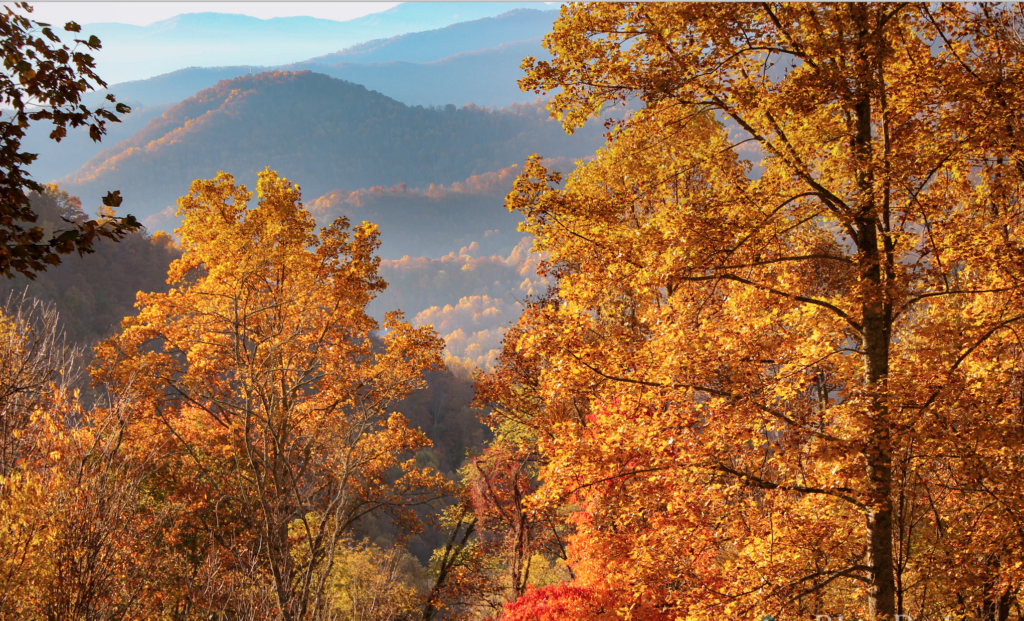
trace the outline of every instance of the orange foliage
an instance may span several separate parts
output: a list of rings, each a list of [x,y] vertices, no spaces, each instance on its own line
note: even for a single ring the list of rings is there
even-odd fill
[[[595,3],[563,5],[559,22],[545,40],[553,61],[528,60],[527,88],[557,92],[551,106],[571,131],[605,106],[635,96],[647,106],[612,134],[607,147],[565,181],[531,157],[506,201],[523,216],[557,283],[550,295],[529,307],[508,337],[495,375],[483,384],[496,417],[531,429],[545,462],[534,503],[580,509],[575,545],[580,572],[628,600],[647,601],[684,619],[843,616],[847,618],[1020,618],[1016,605],[1024,585],[1024,539],[1018,526],[1024,507],[1024,462],[1017,458],[1024,450],[1024,266],[1022,257],[1024,162],[1022,99],[1024,9],[1017,5]],[[737,132],[765,155],[756,166],[738,157]]]
[[[383,346],[378,348],[369,337],[379,325],[365,314],[365,306],[384,285],[376,273],[376,231],[370,223],[351,229],[343,219],[315,234],[313,218],[301,206],[298,189],[268,170],[260,176],[257,207],[249,208],[250,194],[227,174],[193,184],[191,193],[178,203],[185,222],[179,232],[183,254],[170,268],[171,292],[139,295],[140,315],[125,320],[122,333],[98,346],[93,378],[135,401],[130,419],[146,442],[167,447],[158,482],[164,493],[189,507],[182,527],[206,545],[224,549],[225,579],[272,584],[277,613],[287,620],[317,613],[327,604],[318,596],[330,574],[336,544],[358,518],[371,510],[385,508],[416,527],[409,505],[436,495],[446,485],[438,476],[401,457],[430,443],[422,433],[408,428],[401,414],[390,411],[391,404],[423,385],[422,370],[439,367],[441,342],[430,329],[414,329],[397,314],[388,316]]]

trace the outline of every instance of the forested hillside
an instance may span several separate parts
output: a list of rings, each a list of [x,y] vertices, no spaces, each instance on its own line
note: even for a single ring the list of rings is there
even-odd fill
[[[54,304],[70,342],[88,349],[114,332],[124,317],[134,314],[134,305],[137,291],[166,291],[169,287],[166,282],[167,269],[171,262],[180,256],[180,252],[169,235],[161,233],[152,236],[138,231],[118,242],[102,239],[95,244],[95,253],[80,256],[74,255],[64,258],[60,265],[50,267],[30,280],[21,275],[0,280],[0,304],[23,294]],[[39,218],[35,224],[49,232],[67,227],[63,219],[81,220],[85,215],[78,200],[55,186],[50,186],[44,193],[30,193],[33,208]]]
[[[477,107],[433,109],[407,106],[357,85],[310,72],[285,73],[279,72],[245,76],[218,84],[175,106],[130,139],[102,153],[60,184],[87,202],[104,188],[120,187],[125,208],[143,219],[164,211],[185,192],[192,179],[213,177],[219,169],[232,172],[241,182],[253,183],[258,172],[268,166],[287,176],[303,179],[303,191],[310,198],[341,188],[389,187],[402,183],[415,187],[450,183],[508,166],[537,151],[564,156],[582,156],[593,151],[602,140],[600,127],[586,128],[568,137],[540,104],[515,106],[496,111]]]
[[[173,105],[221,82],[252,73],[262,73],[270,68],[255,65],[241,65],[237,66],[190,67],[166,73],[142,80],[136,80],[111,85],[108,89],[90,94],[89,99],[94,102],[99,102],[108,94],[113,94],[120,100],[150,104],[164,103]]]
[[[399,259],[406,255],[437,257],[473,244],[477,254],[505,253],[518,244],[523,235],[517,229],[521,217],[504,209],[504,199],[520,169],[517,164],[498,171],[481,174],[448,185],[432,184],[426,188],[417,188],[402,184],[390,187],[379,186],[353,191],[335,190],[308,203],[307,207],[320,222],[329,222],[339,216],[345,216],[354,221],[371,221],[380,227],[382,238],[379,253],[384,259]],[[571,168],[572,161],[563,159],[552,164]]]
[[[413,257],[381,261],[380,273],[391,286],[368,306],[369,311],[379,316],[388,308],[400,308],[406,311],[415,326],[432,325],[446,341],[445,357],[450,367],[465,375],[481,370],[492,370],[501,352],[502,343],[508,329],[526,308],[527,304],[543,296],[554,282],[551,278],[538,275],[541,257],[531,251],[532,240],[526,238],[507,253],[484,255],[476,243],[439,258]]]
[[[539,41],[557,15],[554,10],[516,9],[497,16],[461,22],[444,28],[415,32],[359,44],[327,55],[275,67],[264,67],[250,59],[246,65],[189,67],[145,79],[119,83],[84,96],[84,102],[98,107],[109,93],[133,105],[132,113],[122,116],[120,124],[111,124],[108,136],[101,145],[89,139],[86,129],[73,130],[60,144],[49,140],[46,131],[32,127],[24,146],[41,157],[28,168],[37,179],[50,183],[71,174],[101,151],[131,137],[169,107],[223,81],[270,70],[283,71],[310,70],[361,85],[410,106],[474,105],[500,107],[531,100],[533,96],[520,91],[516,85],[522,58],[529,56],[547,57]],[[206,15],[178,21],[171,30],[179,36],[196,29],[205,32],[214,16]],[[282,24],[269,25],[260,20],[249,20],[263,28],[290,28]],[[126,41],[143,35],[125,32]],[[112,45],[119,45],[120,34]]]

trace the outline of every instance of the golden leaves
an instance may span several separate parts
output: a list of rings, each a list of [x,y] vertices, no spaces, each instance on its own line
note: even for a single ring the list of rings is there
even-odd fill
[[[164,445],[174,468],[166,474],[164,493],[191,506],[198,517],[215,511],[240,550],[263,541],[266,551],[259,564],[275,576],[280,609],[301,610],[326,578],[324,554],[368,506],[388,507],[400,515],[412,516],[405,507],[445,483],[440,476],[398,462],[398,455],[430,444],[422,432],[410,430],[399,413],[387,413],[392,404],[423,385],[422,370],[441,367],[441,342],[430,328],[413,329],[398,312],[387,315],[383,339],[372,335],[379,325],[365,313],[365,306],[384,285],[376,272],[379,261],[373,254],[378,245],[376,227],[368,222],[351,229],[344,218],[316,233],[314,219],[301,207],[299,189],[269,170],[259,176],[256,207],[247,205],[252,195],[224,172],[209,181],[198,180],[180,201],[182,258],[170,268],[176,288],[167,294],[139,294],[139,316],[126,320],[123,332],[98,348],[94,378],[138,399],[132,417],[152,433],[146,441]],[[297,515],[318,515],[319,525],[282,539],[281,531]],[[290,549],[302,545],[316,562],[296,567]],[[396,465],[405,473],[393,480],[389,473]],[[252,511],[260,520],[248,525]]]
[[[1020,96],[996,76],[1019,74],[1021,48],[1012,41],[1023,14],[1015,9],[973,13],[960,6],[600,4],[567,6],[546,44],[554,59],[530,62],[523,87],[559,91],[551,108],[571,130],[608,103],[638,96],[646,106],[609,139],[609,145],[557,188],[537,158],[528,162],[506,204],[522,212],[557,281],[556,291],[524,313],[494,377],[515,381],[543,402],[528,409],[514,389],[501,393],[497,413],[536,426],[546,459],[542,497],[585,505],[578,543],[595,566],[630,557],[634,565],[600,577],[629,592],[673,584],[660,594],[663,604],[698,619],[733,614],[865,614],[862,601],[884,617],[895,614],[894,599],[920,596],[914,616],[955,608],[971,616],[980,604],[951,599],[983,584],[1013,591],[1020,580],[978,567],[942,573],[968,550],[1010,564],[1024,547],[1010,532],[1019,496],[1019,468],[1002,457],[1021,445],[1021,384],[1019,230],[1024,223],[1019,198],[1021,117],[1006,103]],[[756,144],[762,159],[755,168],[738,157],[743,142]],[[1007,510],[991,512],[985,494]]]

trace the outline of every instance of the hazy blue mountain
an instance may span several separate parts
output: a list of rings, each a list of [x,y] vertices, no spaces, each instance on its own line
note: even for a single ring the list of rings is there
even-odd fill
[[[221,81],[255,73],[260,73],[270,69],[266,67],[244,65],[221,67],[189,67],[147,79],[125,82],[112,85],[109,89],[88,94],[84,99],[94,105],[98,105],[108,93],[113,93],[119,101],[134,101],[149,104],[167,103],[174,104],[194,95],[201,90],[211,87]]]
[[[497,111],[472,106],[436,108],[410,107],[364,87],[313,72],[267,73],[224,81],[176,105],[126,141],[100,153],[60,185],[89,204],[109,190],[120,189],[125,199],[123,210],[144,219],[155,228],[173,228],[174,223],[155,217],[186,192],[194,178],[211,178],[221,169],[250,185],[259,171],[268,166],[300,184],[308,200],[340,188],[355,189],[377,186],[448,184],[520,163],[535,151],[551,156],[581,157],[594,152],[603,142],[600,125],[567,136],[557,122],[551,120],[541,104],[519,105]]]
[[[68,134],[59,144],[48,138],[52,126],[41,123],[30,124],[22,145],[23,151],[38,154],[39,158],[27,168],[35,180],[42,182],[52,182],[75,172],[87,161],[109,147],[129,138],[144,127],[152,120],[167,111],[173,104],[148,105],[132,103],[132,113],[122,116],[122,123],[107,123],[107,134],[101,142],[95,142],[90,139],[87,127],[68,129]],[[98,200],[95,205],[86,204],[88,209],[99,205]]]
[[[222,67],[193,67],[148,79],[113,85],[109,90],[91,94],[85,99],[90,103],[98,104],[107,92],[115,94],[119,100],[143,102],[149,104],[178,102],[223,80],[271,70],[309,70],[363,85],[408,105],[465,105],[471,103],[482,106],[504,107],[513,103],[533,100],[534,94],[520,92],[516,84],[523,75],[520,65],[524,56],[549,57],[537,38],[531,40],[508,43],[488,49],[464,52],[428,63],[397,61],[367,64],[348,62],[330,64],[308,61],[272,68],[242,66]]]
[[[503,107],[513,103],[533,100],[537,95],[520,91],[516,83],[524,74],[520,67],[523,58],[528,56],[549,57],[541,45],[541,38],[506,44],[494,48],[461,53],[430,63],[393,62],[368,64],[346,63],[319,66],[309,63],[294,64],[289,69],[308,69],[362,85],[409,105],[427,105],[440,106],[451,104],[458,106],[473,104],[484,106]]]
[[[392,37],[410,32],[440,28],[459,22],[495,16],[514,9],[536,7],[535,3],[513,2],[407,2],[386,11],[343,22],[307,17],[285,17],[266,20],[242,15],[211,13],[185,14],[144,26],[110,23],[85,24],[83,34],[99,36],[104,48],[96,54],[99,73],[109,84],[148,78],[191,66],[229,66],[236,65],[277,66],[331,53],[369,40]]]
[[[451,184],[417,188],[408,186],[367,188],[354,191],[335,190],[312,201],[306,201],[306,206],[320,223],[330,222],[339,216],[346,216],[353,222],[369,221],[378,225],[381,235],[381,244],[378,254],[384,259],[399,259],[405,256],[438,258],[466,247],[478,256],[506,254],[522,240],[525,234],[517,230],[522,218],[519,212],[510,213],[504,206],[504,200],[522,169],[521,163],[498,170],[474,176]],[[546,168],[568,174],[574,169],[576,163],[572,159],[544,157]]]
[[[408,105],[475,105],[501,107],[534,99],[532,94],[520,92],[515,83],[522,75],[519,65],[524,56],[548,57],[539,43],[540,37],[550,29],[556,10],[516,9],[497,16],[463,22],[442,28],[371,41],[335,53],[280,67],[289,70],[309,69],[362,85]],[[39,180],[49,181],[69,175],[101,151],[129,137],[174,104],[224,80],[266,71],[269,67],[238,65],[222,67],[190,67],[147,79],[114,84],[109,90],[87,94],[86,104],[101,106],[108,91],[134,105],[134,112],[119,125],[113,125],[103,143],[91,142],[85,132],[73,132],[59,145],[47,139],[48,129],[32,126],[25,146],[41,156],[30,169]],[[205,16],[192,14],[160,23],[173,29],[181,29],[181,36],[198,34],[220,17],[266,29],[270,20],[211,14]],[[361,19],[365,20],[413,17],[430,7],[419,6]],[[191,28],[183,28],[182,22],[194,22]],[[284,24],[301,24],[301,20]]]
[[[549,32],[558,16],[558,10],[517,9],[498,16],[458,23],[440,29],[404,34],[396,37],[371,41],[347,48],[341,51],[308,60],[304,64],[320,63],[326,65],[341,63],[378,63],[396,61],[423,63],[435,61],[464,52],[491,48],[508,43],[537,39]]]
[[[274,68],[289,70],[308,69],[362,84],[409,105],[477,104],[499,106],[526,100],[515,86],[522,57],[514,58],[516,54],[547,56],[539,44],[540,38],[549,31],[558,11],[551,10],[518,9],[498,16],[463,22],[443,28],[370,41],[335,53],[277,67],[250,65],[190,67],[147,79],[113,84],[109,90],[88,95],[88,100],[97,104],[107,92],[112,92],[120,99],[154,104],[180,101],[223,80]],[[456,57],[464,52],[483,52],[475,57]],[[418,69],[417,64],[442,63]],[[353,67],[369,63],[375,65],[367,68]],[[530,42],[517,46],[508,44]],[[402,64],[378,65],[397,62]]]
[[[390,189],[374,192],[360,191],[355,202],[332,205],[328,195],[306,205],[322,225],[342,215],[356,223],[368,220],[379,226],[381,245],[377,254],[385,259],[399,259],[406,255],[417,257],[439,257],[475,243],[474,250],[485,255],[506,253],[520,241],[524,235],[516,230],[521,218],[519,213],[509,213],[504,206],[504,197],[508,190],[502,193],[470,193],[412,191],[391,193]]]

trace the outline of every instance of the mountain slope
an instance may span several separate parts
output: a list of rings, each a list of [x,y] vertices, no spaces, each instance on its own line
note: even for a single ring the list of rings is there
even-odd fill
[[[375,64],[341,63],[317,67],[307,63],[291,66],[292,70],[309,69],[362,85],[410,105],[424,105],[441,106],[449,104],[460,106],[471,104],[500,107],[533,99],[535,95],[521,92],[516,83],[524,74],[520,66],[525,56],[549,57],[541,45],[541,38],[529,41],[509,43],[490,49],[460,53],[438,61],[427,63],[392,62]]]
[[[318,222],[330,222],[342,215],[354,222],[369,221],[378,225],[381,235],[381,246],[377,254],[386,259],[399,259],[404,256],[441,257],[466,246],[472,246],[482,253],[503,253],[514,247],[524,235],[516,230],[521,215],[509,213],[504,207],[504,198],[521,169],[517,164],[501,170],[483,174],[446,186],[432,186],[428,189],[410,188],[404,184],[393,188],[378,187],[353,191],[337,190],[305,203]]]
[[[369,221],[378,225],[381,233],[381,246],[378,253],[384,259],[399,259],[404,256],[439,258],[466,247],[478,254],[505,254],[516,246],[525,236],[516,229],[522,220],[519,212],[510,213],[504,206],[504,200],[522,169],[519,163],[499,170],[473,176],[460,182],[423,188],[411,188],[404,185],[390,188],[378,187],[354,191],[336,190],[305,204],[319,222],[329,222],[344,215],[354,222]],[[575,162],[567,158],[544,158],[546,168],[567,174],[575,168]]]
[[[89,127],[69,128],[67,136],[58,143],[48,138],[52,126],[37,123],[29,126],[22,147],[26,152],[38,154],[39,158],[31,164],[27,168],[34,179],[41,182],[51,182],[73,173],[86,161],[100,153],[106,148],[119,142],[128,139],[170,108],[172,104],[145,105],[133,103],[131,114],[121,116],[121,123],[107,123],[107,133],[100,142],[94,142],[89,135]]]
[[[465,105],[471,103],[482,106],[502,107],[532,99],[533,95],[521,93],[516,82],[523,74],[520,65],[525,56],[549,57],[540,44],[540,37],[533,40],[507,43],[493,48],[460,53],[434,62],[416,63],[401,61],[368,64],[349,62],[340,62],[328,65],[310,60],[273,69],[291,71],[309,70],[359,84],[408,105]],[[153,104],[161,104],[181,101],[224,80],[261,72],[265,68],[244,66],[227,67],[193,67],[148,79],[113,85],[109,90],[120,100]],[[107,91],[88,95],[87,103],[99,104]]]
[[[411,33],[387,39],[378,39],[330,54],[276,67],[266,67],[252,64],[218,67],[190,67],[146,79],[114,84],[107,90],[89,94],[86,99],[97,106],[108,92],[123,100],[154,104],[180,101],[223,80],[268,70],[311,70],[362,84],[409,105],[475,104],[502,107],[517,101],[527,101],[514,84],[521,75],[519,66],[524,56],[548,57],[539,40],[550,30],[558,11],[519,9],[498,16],[458,23],[444,28]]]
[[[386,39],[379,39],[356,45],[334,53],[308,60],[303,64],[374,63],[397,61],[424,63],[436,61],[460,53],[491,48],[504,44],[541,38],[550,30],[559,13],[555,10],[517,9],[498,16],[457,23],[443,28],[406,34]]]
[[[97,106],[109,92],[114,94],[118,101],[137,102],[145,104],[174,104],[194,95],[200,91],[211,87],[221,81],[255,73],[266,71],[265,67],[252,67],[245,65],[222,67],[189,67],[143,80],[138,80],[114,84],[110,88],[86,95],[85,101]]]
[[[224,66],[239,65],[276,66],[330,53],[370,40],[391,37],[410,32],[441,28],[458,22],[495,16],[514,9],[536,7],[536,4],[517,2],[470,3],[434,2],[413,2],[402,4],[386,11],[343,22],[307,17],[285,17],[264,20],[243,15],[212,13],[194,13],[181,15],[146,26],[110,23],[96,23],[83,26],[84,36],[97,35],[104,46],[96,55],[99,73],[109,83],[143,79],[191,66]]]
[[[602,142],[601,127],[586,128],[569,137],[538,103],[495,111],[475,107],[435,109],[408,106],[354,84],[309,72],[285,73],[277,71],[222,82],[173,107],[130,139],[104,151],[60,185],[86,202],[112,188],[120,189],[125,199],[122,209],[142,218],[161,212],[187,191],[192,179],[213,177],[219,169],[230,172],[249,185],[266,165],[301,184],[308,200],[339,188],[362,188],[400,184],[423,187],[436,183],[446,184],[522,162],[530,153],[539,152],[552,156],[580,157],[593,152]]]

